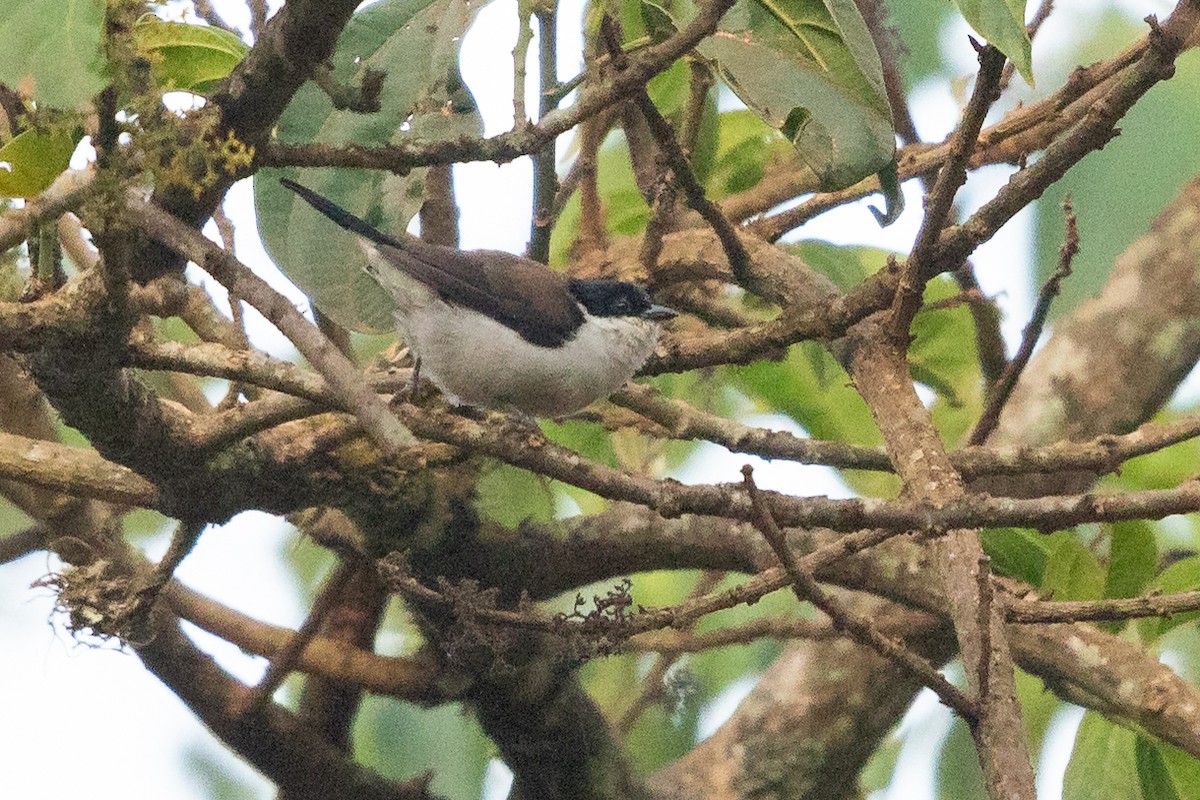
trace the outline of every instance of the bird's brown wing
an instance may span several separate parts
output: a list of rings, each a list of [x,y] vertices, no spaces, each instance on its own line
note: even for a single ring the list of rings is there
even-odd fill
[[[310,189],[289,179],[281,179],[282,184],[339,225],[374,243],[384,261],[434,290],[444,301],[473,309],[510,327],[531,343],[548,347],[560,346],[572,337],[585,318],[564,279],[538,262],[499,251],[465,251],[426,243],[411,237],[395,237],[383,232]]]
[[[572,337],[583,320],[583,315],[575,299],[568,290],[565,279],[539,262],[504,252],[480,250],[464,251],[408,239],[401,248],[385,245],[379,247],[387,262],[434,290],[446,302],[470,308],[510,327],[531,343],[547,347],[560,346]]]

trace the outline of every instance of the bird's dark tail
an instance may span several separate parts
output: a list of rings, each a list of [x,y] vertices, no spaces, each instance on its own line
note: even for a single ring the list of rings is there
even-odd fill
[[[362,219],[352,214],[316,192],[296,182],[286,178],[281,178],[279,183],[297,194],[315,209],[342,227],[350,231],[377,243],[403,249],[405,246],[404,242],[377,229]]]

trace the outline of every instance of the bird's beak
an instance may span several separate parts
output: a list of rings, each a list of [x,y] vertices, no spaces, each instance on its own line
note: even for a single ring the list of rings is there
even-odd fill
[[[678,312],[668,307],[659,305],[653,305],[642,314],[642,318],[658,322],[665,321],[678,316]]]

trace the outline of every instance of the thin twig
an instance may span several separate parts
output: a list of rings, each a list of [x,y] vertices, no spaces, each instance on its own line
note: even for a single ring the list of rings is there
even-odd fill
[[[1066,238],[1060,250],[1058,265],[1055,271],[1042,287],[1031,319],[1024,330],[1018,350],[988,394],[987,401],[979,419],[968,440],[969,445],[982,445],[998,425],[1000,416],[1030,358],[1047,321],[1052,302],[1060,292],[1062,281],[1071,275],[1073,258],[1079,252],[1080,238],[1070,196],[1062,202],[1066,219]]]
[[[1131,598],[1123,598],[1094,601],[1054,601],[1009,599],[1006,604],[1006,615],[1009,622],[1027,624],[1052,624],[1078,622],[1122,621],[1137,618],[1160,617],[1164,618],[1185,613],[1200,611],[1200,591],[1188,591],[1165,595],[1147,595]]]
[[[599,152],[617,116],[614,109],[581,123],[579,135],[580,141],[579,152],[572,173],[577,176],[577,182],[580,199],[580,214],[579,233],[574,246],[574,253],[579,256],[585,256],[593,252],[604,251],[607,247],[607,221],[606,210],[600,196],[598,181]],[[565,197],[560,204],[565,208]]]
[[[990,714],[988,704],[992,694],[982,688],[991,686],[991,670],[994,654],[992,635],[992,611],[995,592],[992,580],[991,562],[989,557],[981,552],[978,557],[975,572],[977,588],[977,618],[979,655],[977,672],[977,684],[981,689],[977,698],[978,710],[981,718]]]
[[[673,228],[676,194],[674,186],[668,179],[665,168],[660,173],[662,178],[659,184],[651,211],[651,215],[646,225],[639,252],[639,262],[647,274],[653,274],[663,247],[663,237]]]
[[[1112,59],[1076,69],[1065,84],[1044,100],[1016,108],[995,124],[982,132],[970,166],[974,168],[995,163],[1020,163],[1026,155],[1049,147],[1056,137],[1078,124],[1103,96],[1107,95],[1150,51],[1148,35]],[[749,231],[772,242],[818,215],[851,201],[877,193],[880,189],[878,178],[871,176],[848,188],[832,192],[818,192],[794,207],[748,225]],[[816,189],[806,181],[800,167],[780,169],[753,188],[722,201],[721,205],[731,219],[741,222]],[[904,181],[937,169],[945,160],[954,142],[952,136],[938,145],[907,145],[897,155],[900,181]]]
[[[621,716],[616,726],[618,731],[627,736],[643,713],[652,705],[662,699],[664,692],[664,682],[669,672],[683,654],[682,649],[660,652],[641,682],[640,691]],[[708,593],[724,578],[725,573],[721,571],[708,571],[703,574],[689,593],[688,598],[695,598]],[[690,633],[694,623],[678,633],[685,635]]]
[[[519,130],[531,124],[526,106],[526,89],[528,52],[533,39],[532,16],[522,4],[518,4],[516,10],[518,17],[518,32],[513,51],[513,93],[514,107],[513,130]]]
[[[677,141],[671,125],[661,114],[645,92],[641,91],[635,96],[635,101],[666,158],[676,183],[683,192],[688,204],[702,216],[713,229],[724,249],[731,273],[738,284],[750,290],[755,286],[754,277],[750,270],[750,258],[734,227],[715,204],[707,198],[704,189],[698,181],[687,157]]]
[[[338,599],[339,595],[356,573],[358,567],[341,561],[335,567],[332,574],[328,577],[304,622],[282,649],[275,653],[263,678],[253,689],[241,713],[245,718],[254,718],[270,700],[282,682],[295,667],[301,653],[318,634],[326,613]]]
[[[0,538],[0,565],[9,563],[47,546],[47,529],[40,524],[34,524]]]
[[[1001,314],[995,303],[983,294],[976,277],[973,264],[969,260],[952,273],[965,297],[974,323],[976,348],[982,376],[989,384],[997,380],[1008,363],[1004,342],[1000,327]]]
[[[357,86],[339,82],[334,76],[332,67],[328,64],[320,64],[313,70],[312,80],[326,95],[335,109],[344,110],[364,114],[377,113],[381,108],[381,95],[386,73],[377,69],[367,68],[363,70]]]
[[[695,653],[724,647],[748,645],[763,639],[791,640],[796,639],[819,641],[837,638],[842,635],[827,621],[819,621],[796,617],[763,617],[740,624],[702,633],[663,630],[639,634],[629,639],[628,646],[631,650],[647,652],[678,653]]]
[[[785,534],[775,521],[769,507],[763,500],[752,477],[753,469],[748,464],[742,468],[744,484],[754,506],[754,523],[770,545],[783,566],[798,600],[812,603],[829,617],[835,628],[845,633],[857,642],[868,646],[934,691],[945,704],[974,726],[978,713],[974,702],[954,686],[927,661],[898,642],[883,635],[866,620],[855,616],[821,588],[811,571],[806,570],[788,547]]]
[[[167,551],[155,566],[145,585],[138,590],[138,602],[140,606],[147,607],[155,601],[159,594],[171,579],[182,562],[194,548],[199,538],[207,526],[204,522],[181,520],[173,534]]]
[[[968,163],[988,111],[998,96],[997,86],[1005,59],[1004,55],[991,45],[979,49],[979,70],[973,92],[954,135],[950,152],[925,203],[925,216],[915,243],[901,275],[891,310],[888,331],[897,341],[907,344],[912,320],[920,307],[928,270],[924,266],[937,254],[939,241],[958,190],[966,181]]]
[[[1182,0],[1166,21],[1160,24],[1152,15],[1146,19],[1152,29],[1146,39],[1147,45],[1120,76],[1104,84],[1102,92],[1089,103],[1086,112],[1070,132],[1050,145],[1039,160],[1014,174],[1000,191],[960,225],[947,228],[941,232],[936,255],[925,267],[931,275],[955,267],[1018,213],[1039,197],[1071,168],[1091,152],[1101,149],[1117,134],[1116,124],[1151,88],[1175,75],[1175,61],[1200,21],[1200,5],[1190,0]]]
[[[361,375],[339,350],[286,299],[244,265],[197,232],[166,212],[131,194],[126,208],[134,222],[151,236],[185,255],[223,284],[233,295],[243,297],[286,335],[343,398],[383,452],[390,455],[416,442],[415,438],[391,413],[384,402],[365,384]]]
[[[236,257],[236,228],[226,213],[222,202],[214,212],[212,218],[218,230],[223,247],[227,252]],[[228,300],[234,325],[238,335],[237,346],[243,349],[249,349],[249,340],[246,332],[244,307],[241,299],[230,292]],[[243,386],[237,382],[231,382],[226,395],[216,406],[220,410],[233,407],[244,390]]]
[[[303,651],[295,666],[297,670],[335,680],[352,681],[372,693],[390,695],[418,702],[436,699],[440,694],[435,684],[436,675],[432,663],[424,663],[415,658],[383,656],[318,635]],[[296,635],[295,630],[262,622],[190,589],[177,582],[171,582],[161,595],[174,613],[202,629],[232,643],[245,652],[266,657],[276,656]]]
[[[694,152],[699,135],[709,93],[714,81],[712,70],[707,63],[698,58],[689,58],[688,62],[690,74],[689,83],[689,96],[682,114],[679,139],[680,147],[689,160]]]
[[[555,198],[558,192],[557,156],[554,140],[534,155],[534,180],[532,226],[528,255],[533,259],[544,263],[548,261],[554,220],[553,210]],[[533,15],[538,19],[539,43],[539,119],[543,119],[555,106],[552,95],[557,86],[557,18],[554,2],[538,3]]]
[[[912,144],[920,141],[904,90],[904,81],[899,68],[907,54],[900,40],[899,33],[888,24],[888,9],[883,0],[856,0],[856,4],[871,36],[881,62],[885,89],[894,121],[894,127],[903,144]]]
[[[267,21],[268,15],[267,0],[246,0],[250,13],[250,31],[256,42],[261,35]]]
[[[240,37],[241,33],[234,27],[225,21],[215,10],[209,0],[192,0],[197,16],[204,20],[209,25],[235,34]]]
[[[627,98],[631,92],[643,88],[651,78],[670,67],[680,57],[715,30],[720,19],[734,4],[734,0],[707,0],[698,4],[698,13],[676,33],[661,42],[650,45],[629,56],[627,68],[614,74],[609,81],[582,90],[571,107],[553,110],[535,125],[521,127],[486,139],[458,138],[427,142],[402,143],[379,147],[333,146],[316,143],[296,146],[266,144],[256,150],[256,161],[261,166],[352,166],[360,168],[376,167],[404,174],[414,167],[474,161],[509,161],[539,151],[558,136],[612,105]]]

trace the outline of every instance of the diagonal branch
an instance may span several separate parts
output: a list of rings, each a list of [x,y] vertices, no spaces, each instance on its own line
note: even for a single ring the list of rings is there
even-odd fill
[[[358,418],[383,452],[392,454],[415,443],[413,436],[390,412],[387,407],[365,383],[353,364],[285,298],[238,260],[196,231],[155,206],[131,196],[127,205],[130,216],[138,226],[159,241],[182,253],[226,286],[232,294],[251,304],[283,332],[324,377]]]
[[[1064,203],[1067,228],[1065,242],[1061,248],[1058,267],[1042,287],[1031,319],[1024,331],[1017,351],[987,395],[986,404],[975,427],[967,438],[970,445],[982,445],[998,424],[1000,415],[1024,369],[1027,365],[1048,318],[1052,302],[1059,293],[1061,282],[1071,275],[1073,258],[1079,252],[1079,237],[1076,219],[1069,196]]]
[[[663,41],[641,49],[627,59],[625,68],[614,72],[610,80],[582,91],[572,107],[551,111],[535,125],[521,127],[488,139],[459,139],[430,142],[410,142],[381,147],[310,145],[288,146],[271,144],[258,148],[256,159],[258,166],[333,167],[386,170],[403,174],[418,166],[445,165],[468,161],[486,161],[505,162],[540,151],[556,138],[642,87],[653,77],[663,71],[715,30],[720,19],[734,4],[734,0],[709,0],[698,4],[698,13],[688,24]]]
[[[988,111],[999,95],[999,84],[1006,57],[996,48],[990,45],[979,49],[978,59],[980,66],[973,93],[964,111],[963,116],[951,139],[950,151],[925,201],[924,218],[911,253],[903,269],[892,306],[888,332],[898,341],[907,344],[912,320],[920,307],[925,284],[928,280],[926,264],[935,255],[940,233],[945,226],[959,188],[966,182],[968,163]]]
[[[811,602],[829,617],[835,629],[844,632],[857,641],[868,646],[904,670],[936,693],[943,703],[955,711],[974,728],[978,723],[979,710],[974,702],[946,680],[930,663],[898,642],[883,635],[868,621],[853,614],[820,587],[812,572],[804,567],[787,545],[785,532],[779,528],[753,482],[751,466],[747,465],[742,470],[746,487],[755,509],[755,524],[765,537],[783,566],[798,600]]]
[[[1145,52],[1089,108],[1080,123],[1048,148],[1038,161],[1014,174],[1003,188],[964,223],[945,229],[940,233],[936,255],[923,268],[929,275],[956,268],[977,246],[989,239],[1018,212],[1032,202],[1088,154],[1101,148],[1117,134],[1115,127],[1124,114],[1156,84],[1173,76],[1175,72],[1175,60],[1183,50],[1186,42],[1200,23],[1200,0],[1181,0],[1169,18],[1161,26],[1153,16],[1146,17],[1151,30]]]

